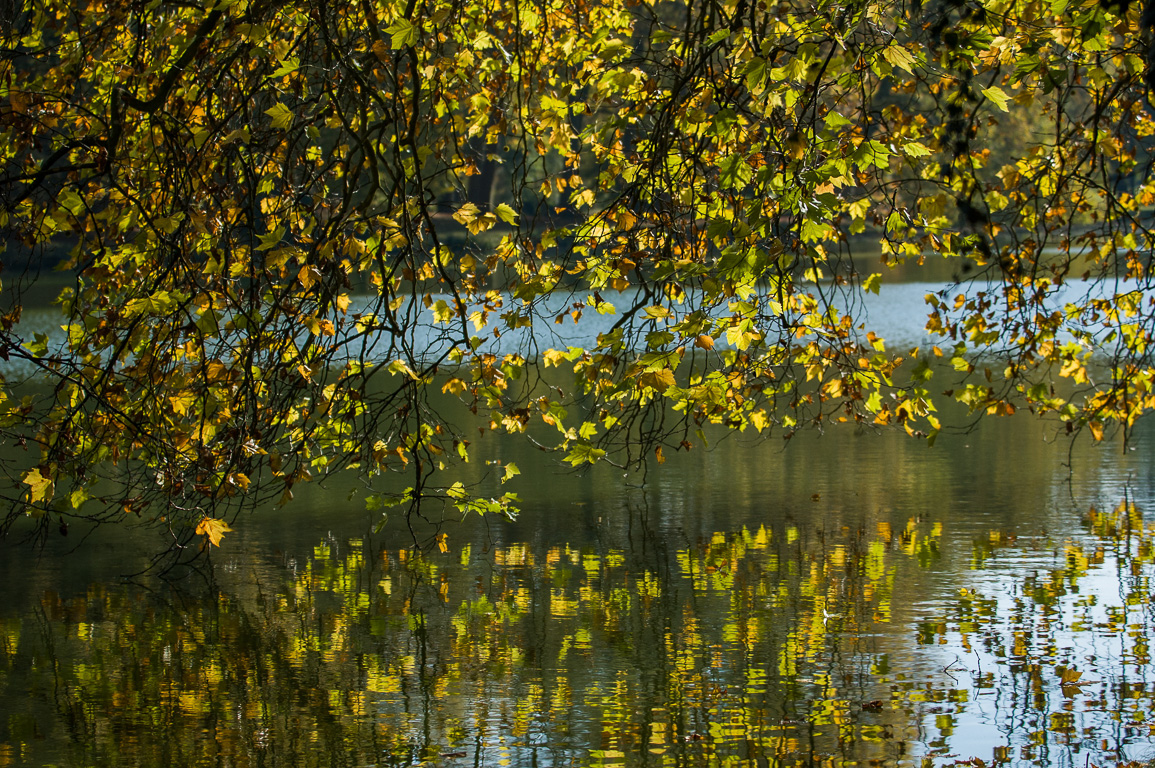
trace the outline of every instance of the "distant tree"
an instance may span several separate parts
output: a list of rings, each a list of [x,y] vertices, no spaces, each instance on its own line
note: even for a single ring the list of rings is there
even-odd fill
[[[481,498],[436,471],[468,457],[471,439],[445,418],[444,395],[461,398],[495,432],[523,433],[575,466],[603,461],[632,465],[701,443],[705,424],[782,435],[835,420],[897,426],[931,440],[940,430],[934,402],[954,397],[975,412],[1006,414],[1025,407],[1101,437],[1112,422],[1129,429],[1153,401],[1150,278],[1153,116],[1147,84],[1153,32],[1138,6],[1035,0],[946,0],[929,4],[856,0],[705,0],[692,2],[571,0],[118,2],[27,0],[0,25],[0,213],[8,303],[0,323],[4,383],[0,428],[5,444],[29,446],[30,463],[6,458],[6,527],[28,513],[49,531],[74,520],[152,519],[178,550],[203,535],[216,543],[243,508],[291,498],[295,485],[340,469],[358,470],[372,486],[388,471],[407,474],[409,491],[375,496],[376,503],[415,505],[437,499],[466,511],[508,512],[515,497]],[[856,308],[886,277],[849,258],[855,234],[880,241],[883,265],[943,257],[977,265],[974,282],[927,298],[929,339],[923,351],[888,350]],[[56,262],[70,283],[59,296],[62,331],[27,328],[19,299],[41,266]],[[932,388],[939,355],[964,377]]]

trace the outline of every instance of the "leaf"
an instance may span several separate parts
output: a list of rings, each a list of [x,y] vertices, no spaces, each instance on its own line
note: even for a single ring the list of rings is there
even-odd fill
[[[575,467],[587,463],[594,464],[606,455],[606,450],[596,448],[584,443],[579,443],[572,448],[565,460]]]
[[[45,473],[44,468],[36,467],[23,474],[23,482],[30,487],[29,495],[31,504],[50,501],[54,494],[54,482],[50,474]]]
[[[460,207],[457,211],[452,214],[452,218],[459,223],[463,225],[467,225],[474,221],[482,213],[476,204],[471,202],[467,202]]]
[[[998,107],[1001,111],[1006,112],[1010,111],[1008,105],[1011,99],[1006,93],[996,86],[992,86],[981,91],[984,96]]]
[[[1098,421],[1089,421],[1088,426],[1096,443],[1104,439],[1104,427],[1102,423]]]
[[[639,383],[644,387],[652,388],[660,392],[665,392],[669,387],[674,386],[675,382],[674,372],[668,368],[652,371],[646,371],[639,376]]]
[[[876,140],[871,139],[862,143],[854,155],[856,163],[864,170],[872,166],[881,169],[886,169],[889,164],[890,152],[888,148]]]
[[[297,280],[305,291],[309,291],[312,287],[320,282],[322,278],[321,272],[317,266],[313,265],[303,265],[298,272]]]
[[[708,43],[711,45],[715,45],[725,40],[730,36],[731,32],[730,28],[724,28],[716,31],[708,37]]]
[[[766,78],[767,66],[766,59],[756,56],[750,60],[746,66],[745,76],[747,88],[752,91],[758,90],[763,84]]]
[[[503,484],[515,476],[521,474],[520,470],[514,462],[508,462],[505,466],[503,476],[501,480]]]
[[[724,188],[730,188],[741,187],[750,181],[753,176],[753,170],[741,155],[730,155],[718,164],[720,185]]]
[[[863,290],[879,295],[881,276],[879,273],[873,273],[862,283]]]
[[[892,44],[883,50],[883,56],[885,60],[895,67],[901,68],[913,73],[916,60],[914,56],[905,48],[897,44]]]
[[[762,432],[769,424],[769,419],[765,409],[759,409],[750,414],[750,422],[758,432]]]
[[[512,207],[504,203],[502,203],[496,206],[495,211],[496,214],[499,219],[511,225],[516,225],[517,221],[517,213]]]
[[[195,392],[184,391],[174,395],[169,396],[169,402],[173,413],[178,416],[184,416],[192,405],[197,401],[198,397]]]
[[[279,102],[265,112],[272,120],[273,127],[280,130],[286,130],[290,128],[295,114],[287,106]]]
[[[441,324],[447,324],[451,322],[455,314],[446,301],[442,300],[437,300],[430,309],[433,313],[435,322]]]
[[[491,228],[496,224],[497,218],[494,213],[485,213],[480,215],[472,221],[467,224],[468,231],[472,234],[478,234]]]
[[[436,540],[440,553],[447,553],[449,549],[447,541],[448,537],[447,533],[441,532],[436,535]]]
[[[280,62],[280,67],[273,73],[272,77],[282,77],[296,71],[300,66],[299,59],[291,57]]]
[[[840,127],[851,125],[851,121],[832,109],[826,113],[824,120],[825,125],[829,130],[834,130]]]
[[[161,316],[169,314],[175,302],[172,296],[167,292],[161,291],[144,298],[130,301],[124,306],[126,315],[132,317],[143,314]]]
[[[233,530],[224,520],[212,518],[206,516],[199,522],[194,534],[206,536],[211,544],[219,547],[220,541],[225,533]]]
[[[384,30],[391,35],[391,45],[392,49],[397,50],[416,44],[418,40],[418,29],[407,19],[401,18]]]

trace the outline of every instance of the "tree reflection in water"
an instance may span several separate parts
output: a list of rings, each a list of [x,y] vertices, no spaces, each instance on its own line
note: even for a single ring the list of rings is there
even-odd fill
[[[1108,513],[1090,512],[1085,538],[1067,543],[1023,542],[997,532],[974,544],[972,582],[936,608],[919,607],[942,543],[942,525],[877,523],[873,530],[813,530],[790,522],[714,535],[682,548],[669,548],[638,523],[635,539],[618,547],[504,545],[419,557],[402,550],[380,551],[364,540],[322,542],[299,568],[277,568],[239,561],[213,571],[211,585],[196,593],[104,583],[72,598],[45,591],[34,612],[0,618],[0,685],[6,702],[21,701],[0,724],[0,764],[308,766],[427,765],[496,766],[892,765],[953,764],[977,756],[988,763],[1099,764],[1136,756],[1126,749],[1150,741],[1154,688],[1147,638],[1153,622],[1150,578],[1154,536],[1132,505]]]

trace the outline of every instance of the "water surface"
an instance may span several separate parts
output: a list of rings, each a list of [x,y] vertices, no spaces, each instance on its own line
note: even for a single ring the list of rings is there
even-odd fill
[[[734,436],[705,451],[680,452],[642,478],[603,468],[572,474],[520,441],[483,441],[462,476],[485,486],[504,462],[522,468],[523,514],[514,522],[475,519],[412,527],[397,515],[382,529],[351,486],[314,487],[290,506],[243,517],[202,568],[173,580],[117,578],[141,567],[158,543],[148,532],[100,531],[75,549],[77,532],[50,542],[41,555],[7,544],[0,566],[8,590],[0,611],[0,764],[115,765],[535,766],[950,765],[976,757],[990,764],[1079,766],[1155,757],[1151,718],[1155,688],[1148,643],[1155,615],[1150,578],[1155,538],[1142,513],[1155,507],[1155,478],[1149,466],[1155,433],[1142,424],[1131,446],[1068,444],[1047,425],[1015,418],[942,437],[933,449],[899,434],[846,427],[796,436],[786,445]],[[412,552],[441,532],[448,551]]]

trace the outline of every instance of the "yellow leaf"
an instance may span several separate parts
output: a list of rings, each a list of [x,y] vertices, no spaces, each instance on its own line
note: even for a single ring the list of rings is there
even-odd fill
[[[478,216],[467,224],[468,231],[472,234],[478,234],[491,228],[496,224],[497,218],[495,214],[491,213],[485,213]]]
[[[273,127],[280,130],[286,130],[291,126],[294,116],[292,111],[285,105],[279,102],[264,112],[271,117]]]
[[[452,218],[462,225],[467,225],[475,220],[481,213],[479,208],[473,203],[469,202],[461,206],[456,212],[452,214]]]
[[[449,549],[447,542],[447,533],[440,533],[436,535],[436,539],[439,550],[443,553],[447,553]]]
[[[549,366],[559,367],[563,361],[567,360],[567,353],[554,349],[547,349],[542,354],[545,363],[545,367],[551,367]]]
[[[188,411],[191,405],[195,403],[197,398],[195,393],[185,392],[178,395],[169,396],[170,405],[174,414],[178,416],[184,416]]]
[[[1009,111],[1008,105],[1010,98],[1006,93],[996,86],[992,86],[983,90],[982,94],[1002,111],[1006,112]]]
[[[30,503],[35,504],[42,501],[46,502],[51,500],[54,494],[54,481],[42,468],[37,467],[28,471],[23,477],[23,482],[30,486]]]
[[[750,414],[750,423],[760,432],[768,426],[769,420],[764,409],[760,409]]]
[[[318,267],[314,265],[306,265],[301,267],[298,273],[298,281],[306,292],[310,290],[312,286],[320,282],[322,276]]]
[[[434,317],[436,323],[447,323],[451,322],[455,314],[445,300],[439,300],[431,307]]]
[[[442,388],[442,392],[450,392],[454,395],[459,395],[466,390],[467,386],[465,382],[462,379],[454,377],[448,380]]]
[[[204,535],[210,540],[211,544],[219,547],[220,541],[224,533],[232,531],[231,527],[223,520],[206,517],[201,520],[196,529],[195,533],[198,535]]]
[[[916,60],[914,56],[908,50],[897,44],[892,44],[883,50],[883,56],[885,60],[895,67],[905,69],[910,72],[914,71]]]
[[[516,225],[517,218],[517,214],[515,210],[505,203],[501,203],[496,207],[495,212],[498,218],[507,223],[512,225]]]

